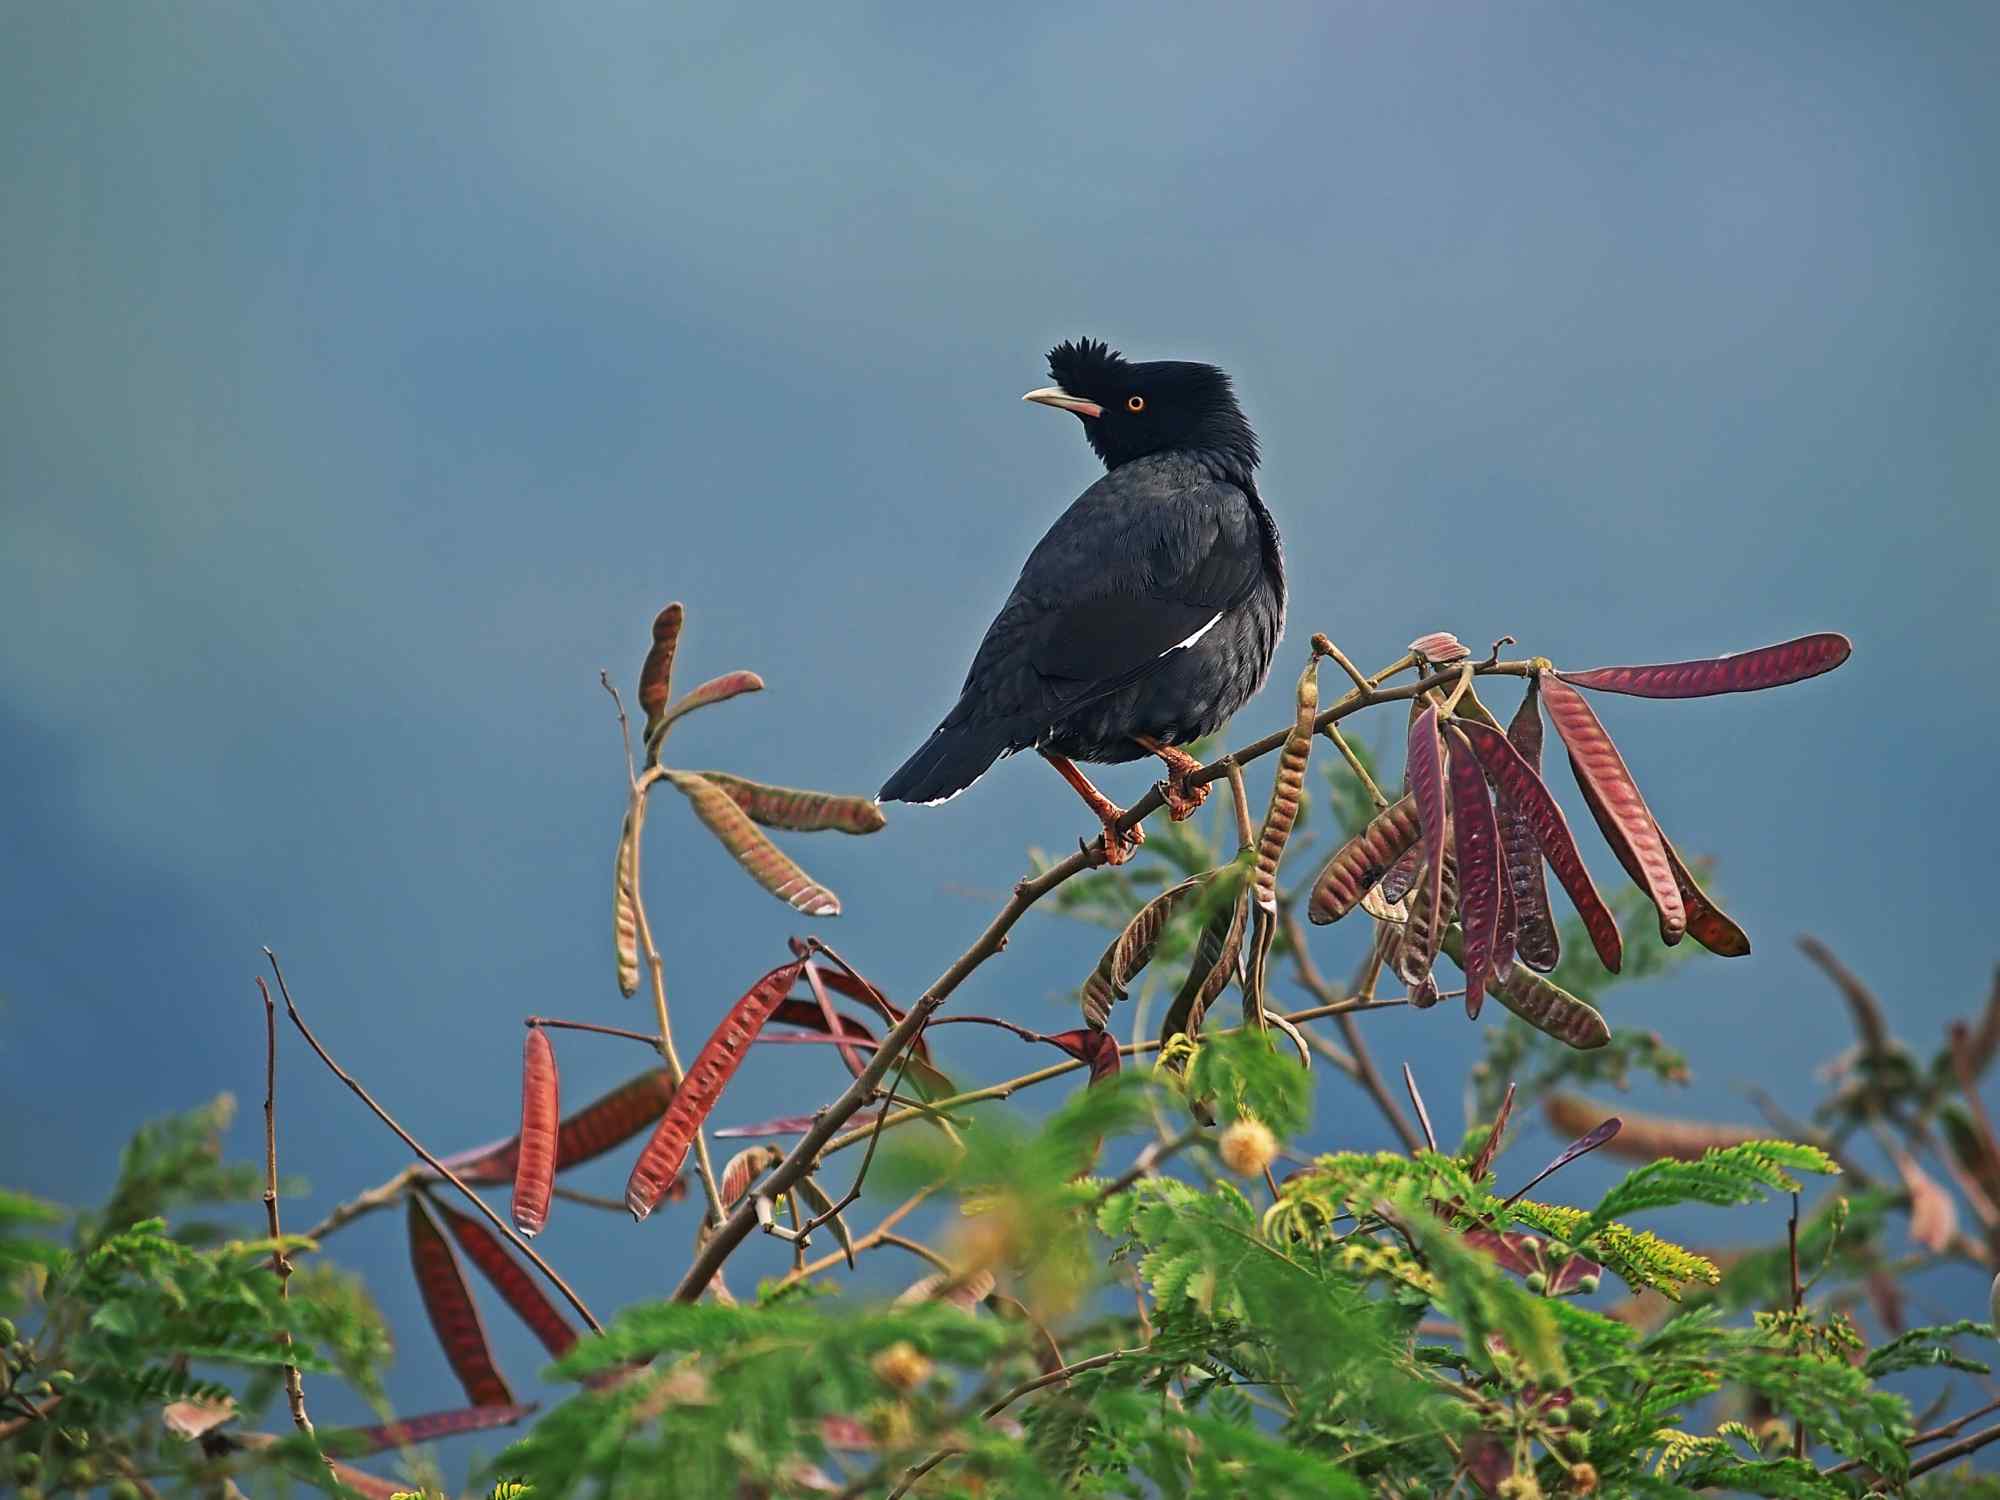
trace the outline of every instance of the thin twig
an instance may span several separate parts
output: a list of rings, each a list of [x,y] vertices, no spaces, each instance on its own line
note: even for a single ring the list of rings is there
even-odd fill
[[[1928,1455],[1911,1466],[1908,1477],[1914,1478],[1974,1452],[2000,1440],[2000,1424],[1995,1424]]]
[[[276,1027],[274,1002],[261,975],[255,981],[262,1000],[266,1026],[266,1093],[264,1105],[266,1181],[263,1197],[272,1247],[272,1266],[278,1280],[280,1302],[288,1302],[292,1262],[283,1247],[280,1221],[275,1124]],[[282,1366],[282,1377],[292,1421],[316,1452],[319,1448],[314,1429],[306,1409],[299,1367],[288,1359]],[[279,1329],[278,1344],[289,1356],[294,1345],[289,1329]],[[321,1452],[321,1456],[332,1473],[332,1460]]]
[[[538,1016],[524,1018],[524,1025],[531,1028],[541,1028],[571,1030],[609,1036],[641,1043],[658,1053],[660,1049],[657,1036],[629,1029],[594,1023]]]
[[[319,1242],[354,1220],[400,1202],[414,1183],[423,1176],[423,1168],[413,1163],[384,1183],[338,1205],[321,1221],[306,1232],[306,1238]]]
[[[1378,811],[1386,809],[1390,805],[1390,801],[1373,778],[1367,767],[1336,726],[1329,723],[1323,732],[1343,757],[1350,769],[1360,781]]]
[[[1956,1434],[1971,1422],[2000,1408],[1999,1397],[1954,1419],[1908,1439],[1904,1445],[1906,1449],[1914,1449]],[[1865,1466],[1863,1460],[1853,1457],[1823,1472],[1830,1476],[1852,1471]]]
[[[1799,1195],[1796,1191],[1791,1194],[1791,1209],[1788,1224],[1789,1264],[1792,1310],[1796,1318],[1802,1307],[1803,1294],[1800,1270],[1798,1239],[1799,1209]],[[1805,1432],[1802,1418],[1795,1417],[1793,1429],[1794,1458],[1803,1459],[1805,1450]]]
[[[870,1230],[855,1238],[853,1248],[856,1256],[880,1244],[888,1244],[908,1250],[930,1260],[942,1270],[952,1269],[946,1260],[918,1242],[904,1239],[892,1232],[895,1226],[922,1204],[933,1189],[925,1187],[888,1214]],[[775,1283],[771,1290],[775,1293],[796,1282],[832,1268],[847,1259],[844,1250],[836,1251],[796,1269]]]
[[[1246,787],[1240,766],[1232,755],[1227,761],[1227,767],[1235,819],[1239,837],[1239,847],[1247,847],[1255,842],[1255,834],[1252,823]]]
[[[264,950],[278,983],[291,1021],[321,1061],[432,1170],[451,1183],[549,1281],[594,1332],[602,1334],[604,1328],[565,1280],[523,1239],[493,1211],[476,1192],[411,1135],[330,1054],[312,1032],[289,993],[283,971],[275,952],[267,946]]]

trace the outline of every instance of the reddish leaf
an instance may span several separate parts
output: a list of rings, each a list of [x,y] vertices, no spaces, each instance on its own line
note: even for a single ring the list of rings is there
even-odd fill
[[[1463,926],[1466,982],[1465,1000],[1468,1017],[1477,1017],[1493,963],[1500,912],[1501,875],[1498,830],[1481,761],[1458,727],[1447,725],[1451,802],[1461,921]]]
[[[426,1311],[447,1360],[474,1406],[512,1406],[513,1395],[494,1364],[482,1322],[451,1247],[417,1194],[408,1199],[408,1229],[413,1270]]]
[[[1117,1039],[1103,1029],[1083,1028],[1062,1033],[1047,1035],[1042,1039],[1089,1065],[1089,1081],[1092,1085],[1118,1074],[1121,1067],[1121,1057]]]
[[[1363,829],[1339,848],[1317,876],[1309,898],[1308,920],[1321,926],[1338,920],[1353,910],[1368,890],[1378,884],[1418,842],[1421,829],[1415,798],[1407,795],[1376,814]],[[1414,860],[1411,865],[1411,878],[1415,872]]]
[[[1516,1094],[1516,1085],[1510,1082],[1499,1106],[1492,1126],[1470,1169],[1470,1175],[1475,1182],[1485,1177],[1503,1144],[1504,1132],[1509,1121]]]
[[[1552,679],[1542,686],[1548,712],[1569,751],[1573,773],[1612,849],[1657,907],[1662,941],[1677,944],[1686,929],[1686,912],[1656,824],[1621,755],[1583,696],[1566,683]]]
[[[647,734],[649,738],[665,708],[670,694],[672,668],[678,640],[684,620],[684,608],[679,602],[671,602],[659,613],[652,626],[653,643],[641,668],[637,703],[647,716]]]
[[[1526,762],[1508,738],[1475,721],[1464,720],[1457,723],[1472,744],[1488,774],[1532,829],[1541,853],[1564,886],[1589,932],[1601,962],[1610,972],[1617,972],[1622,961],[1622,943],[1615,919],[1597,891],[1585,867],[1562,812],[1537,773]]]
[[[1585,1275],[1602,1275],[1601,1264],[1580,1255],[1567,1256],[1551,1273],[1543,1248],[1545,1243],[1537,1236],[1519,1231],[1498,1232],[1479,1227],[1461,1231],[1464,1241],[1488,1255],[1505,1270],[1523,1277],[1541,1271],[1547,1278],[1546,1295],[1559,1296],[1575,1289]]]
[[[633,1169],[626,1192],[626,1203],[637,1221],[647,1217],[678,1173],[695,1133],[712,1108],[760,1029],[788,994],[803,970],[803,960],[796,960],[767,973],[745,993],[706,1042]]]
[[[1805,680],[1837,668],[1851,655],[1851,642],[1843,634],[1828,632],[1804,636],[1778,644],[1709,659],[1639,666],[1611,667],[1555,674],[1566,682],[1585,688],[1653,698],[1682,698],[1762,690]]]
[[[517,1146],[512,1208],[513,1225],[525,1237],[531,1237],[541,1230],[547,1219],[555,1170],[559,1119],[559,1075],[551,1043],[541,1026],[529,1026],[524,1044],[521,1128]]]
[[[556,1171],[561,1171],[601,1155],[645,1129],[663,1114],[675,1093],[668,1074],[662,1069],[636,1076],[561,1123],[556,1140]],[[520,1140],[518,1136],[504,1142],[466,1152],[444,1160],[464,1181],[480,1184],[503,1183],[514,1179]]]
[[[749,693],[761,691],[765,685],[760,676],[753,671],[737,670],[722,675],[701,684],[667,707],[656,722],[649,724],[648,738],[662,732],[687,713]]]
[[[466,1433],[514,1425],[538,1409],[535,1404],[462,1408],[410,1417],[385,1424],[333,1430],[320,1429],[317,1435],[323,1450],[347,1457],[359,1457],[393,1448],[401,1448]]]
[[[1446,836],[1446,801],[1435,705],[1426,705],[1411,724],[1407,739],[1407,773],[1411,794],[1417,805],[1425,863],[1415,891],[1416,903],[1401,951],[1399,972],[1406,983],[1417,984],[1428,974],[1444,928],[1443,883]]]
[[[867,797],[810,791],[769,785],[725,772],[703,771],[704,778],[724,790],[753,821],[763,826],[798,831],[834,830],[856,835],[871,834],[887,825],[881,806]]]
[[[1599,1148],[1617,1136],[1623,1126],[1621,1120],[1615,1116],[1605,1120],[1594,1129],[1569,1145],[1554,1159],[1526,1183],[1503,1201],[1511,1205],[1540,1183],[1571,1162]]]
[[[1515,909],[1515,953],[1529,968],[1545,973],[1553,970],[1560,958],[1560,944],[1545,882],[1541,842],[1534,825],[1501,778],[1495,776],[1496,810],[1504,853],[1509,892]],[[1522,701],[1506,731],[1507,738],[1529,770],[1539,779],[1543,736],[1536,679],[1531,677]],[[1487,762],[1490,777],[1493,773],[1490,757]]]
[[[668,780],[689,799],[697,815],[751,877],[772,894],[808,916],[835,917],[841,910],[837,896],[814,881],[762,833],[728,794],[696,773],[670,770],[665,773]]]
[[[501,1296],[506,1303],[551,1354],[560,1357],[576,1342],[578,1335],[507,1246],[483,1222],[438,1203],[436,1207],[460,1247]]]

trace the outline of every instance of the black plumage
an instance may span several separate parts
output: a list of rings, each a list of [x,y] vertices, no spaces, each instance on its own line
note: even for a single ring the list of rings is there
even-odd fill
[[[1037,545],[977,651],[956,706],[879,793],[882,799],[934,804],[971,785],[998,757],[1033,746],[1056,764],[1101,815],[1117,813],[1067,762],[1118,763],[1157,753],[1169,765],[1170,809],[1186,817],[1206,791],[1184,786],[1194,760],[1176,748],[1217,730],[1263,682],[1284,623],[1285,589],[1278,531],[1257,490],[1258,444],[1224,373],[1210,365],[1180,361],[1132,362],[1088,339],[1052,349],[1048,366],[1056,385],[1023,398],[1075,412],[1109,472],[1077,498]]]

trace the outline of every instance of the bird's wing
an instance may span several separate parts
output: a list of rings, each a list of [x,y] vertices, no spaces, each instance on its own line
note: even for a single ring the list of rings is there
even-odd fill
[[[1113,471],[1082,495],[1039,542],[974,660],[956,718],[1052,716],[1144,677],[1177,648],[1192,644],[1226,611],[1249,597],[1263,569],[1262,535],[1247,495],[1232,484],[1143,460]]]

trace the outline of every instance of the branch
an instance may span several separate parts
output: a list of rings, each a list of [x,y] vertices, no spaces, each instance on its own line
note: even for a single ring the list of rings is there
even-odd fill
[[[280,1300],[288,1303],[292,1264],[282,1245],[280,1221],[275,1125],[275,1089],[276,1043],[275,1006],[261,975],[255,981],[262,1000],[266,1026],[266,1095],[264,1105],[266,1182],[262,1197],[266,1210],[269,1235],[273,1242],[272,1265],[278,1280]],[[297,1365],[288,1359],[282,1366],[284,1386],[293,1423],[316,1452],[319,1447],[304,1401],[301,1374]],[[294,1344],[287,1327],[279,1331],[278,1342],[289,1356]],[[332,1459],[321,1452],[321,1456],[332,1474]]]
[[[306,1232],[306,1237],[317,1243],[354,1220],[380,1209],[392,1206],[401,1200],[415,1181],[423,1176],[422,1167],[412,1164],[384,1183],[336,1206],[322,1221]]]
[[[291,1021],[320,1059],[361,1101],[437,1174],[450,1182],[527,1260],[531,1261],[595,1333],[603,1334],[604,1329],[586,1305],[557,1272],[480,1198],[477,1193],[422,1145],[379,1105],[361,1084],[335,1061],[314,1035],[292,999],[277,956],[268,946],[263,950],[274,972]]]

